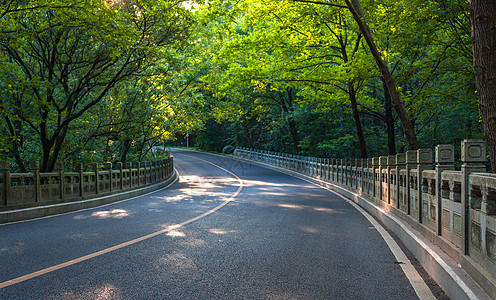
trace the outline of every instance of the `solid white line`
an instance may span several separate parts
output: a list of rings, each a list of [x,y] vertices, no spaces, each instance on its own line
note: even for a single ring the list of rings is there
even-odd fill
[[[190,156],[191,157],[210,164],[234,176],[239,182],[239,186],[235,193],[225,200],[221,204],[206,212],[198,216],[178,224],[169,226],[164,229],[114,246],[109,248],[104,249],[76,259],[72,260],[47,268],[10,280],[0,283],[0,289],[37,277],[41,276],[54,271],[68,267],[73,265],[105,254],[137,243],[154,237],[166,233],[170,232],[201,219],[219,210],[230,202],[240,193],[244,186],[243,182],[236,174],[208,161]]]
[[[276,170],[281,168],[262,163],[262,166],[267,167],[278,168],[275,170],[310,183],[315,186],[322,188],[338,196],[349,203],[368,219],[367,220],[378,230],[398,262],[403,262],[400,265],[402,269],[415,291],[419,299],[426,300],[437,299],[427,285],[405,254],[396,242],[380,223],[375,220],[371,215],[357,204],[348,198],[326,187],[313,182],[312,180],[327,184],[332,184],[315,178],[306,179],[302,177],[308,175],[300,174],[298,176],[291,174],[290,170],[281,169],[290,172],[281,172],[281,170]]]
[[[436,260],[439,264],[453,279],[460,287],[465,293],[469,299],[474,300],[478,300],[478,298],[475,294],[457,274],[453,270],[441,257],[426,244],[413,233],[407,226],[400,221],[393,215],[385,211],[381,208],[370,202],[367,202],[383,214],[388,215],[395,223],[399,224],[402,229],[424,249]],[[303,178],[297,177],[303,180],[330,191],[343,199],[347,201],[356,207],[358,207],[366,213],[369,214],[364,210],[357,204],[348,198],[326,187],[321,186],[308,180]],[[314,180],[328,184],[330,184],[336,187],[344,190],[344,188],[334,185],[334,184],[317,179],[312,179]],[[360,195],[347,190],[346,191],[352,194],[356,197],[360,197]]]
[[[436,299],[432,292],[405,254],[396,242],[380,223],[375,220],[372,216],[356,203],[332,190],[310,181],[303,178],[300,179],[322,188],[336,195],[352,205],[356,209],[377,229],[395,257],[406,276],[407,277],[419,298],[427,300]]]

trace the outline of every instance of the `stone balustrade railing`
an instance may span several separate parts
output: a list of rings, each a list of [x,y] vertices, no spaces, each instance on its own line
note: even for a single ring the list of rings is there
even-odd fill
[[[173,157],[160,161],[137,163],[129,163],[124,169],[123,163],[117,163],[114,169],[111,162],[105,163],[103,167],[95,163],[90,166],[91,171],[83,171],[83,165],[79,165],[76,172],[65,172],[61,163],[57,163],[54,173],[39,173],[39,162],[30,162],[29,173],[10,173],[10,163],[5,161],[0,162],[0,211],[40,206],[48,204],[69,202],[110,195],[116,193],[136,189],[166,180],[173,175]]]
[[[359,195],[404,220],[440,247],[450,256],[463,265],[460,258],[464,256],[474,261],[494,278],[496,277],[496,174],[486,173],[486,145],[480,140],[466,140],[461,143],[461,170],[455,172],[454,161],[454,147],[450,145],[438,145],[434,152],[430,149],[424,149],[393,155],[362,159],[326,159],[243,148],[236,148],[234,155],[241,158],[261,162],[307,175],[339,186]],[[494,293],[494,287],[480,279],[479,283],[489,294]]]

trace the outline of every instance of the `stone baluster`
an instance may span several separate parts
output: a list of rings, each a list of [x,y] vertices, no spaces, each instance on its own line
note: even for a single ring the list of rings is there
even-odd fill
[[[367,171],[366,173],[367,164],[367,160],[366,158],[362,158],[361,161],[360,166],[361,164],[361,176],[360,180],[361,192],[364,193],[366,189],[366,179]]]
[[[123,176],[124,176],[123,169],[123,163],[121,162],[117,162],[117,168],[119,171],[119,189],[122,190],[123,190],[124,185],[124,181]]]
[[[441,188],[441,181],[442,171],[455,170],[453,163],[454,163],[454,147],[451,145],[438,145],[435,149],[435,160],[436,164],[435,169],[436,173],[435,184],[435,194],[437,206],[437,225],[436,232],[438,235],[442,235],[442,214],[443,210]]]
[[[371,170],[373,167],[373,159],[371,158],[367,158],[367,163],[366,178],[367,182],[366,184],[367,194],[371,196],[373,196],[373,191],[371,191],[371,188],[373,188],[373,182],[372,177],[373,179],[373,173],[372,175]]]
[[[462,173],[461,190],[462,218],[462,250],[464,254],[469,254],[470,230],[470,206],[469,195],[470,191],[469,182],[469,177],[470,173],[479,172],[486,172],[486,167],[484,163],[486,159],[486,147],[484,142],[480,140],[464,140],[461,144],[461,159],[462,163],[461,172]]]
[[[98,163],[93,163],[93,168],[95,179],[95,194],[99,194],[99,167]]]
[[[62,200],[65,198],[65,188],[64,183],[65,185],[64,171],[63,164],[60,162],[56,162],[55,166],[55,170],[59,173],[59,199]]]
[[[386,201],[385,197],[384,196],[384,184],[383,184],[386,179],[383,173],[383,170],[387,170],[387,157],[385,156],[380,156],[379,159],[378,173],[379,189],[379,195],[378,199],[381,201]]]
[[[40,202],[41,200],[41,191],[40,172],[40,165],[38,161],[31,161],[29,165],[29,169],[33,176],[34,191],[35,197],[35,202]]]
[[[418,158],[416,150],[410,150],[406,152],[406,179],[405,177],[406,183],[406,188],[407,210],[407,214],[411,214],[412,203],[411,198],[411,191],[410,191],[414,184],[414,183],[413,179],[412,181],[410,175],[410,171],[416,167],[417,163],[417,158]]]
[[[379,168],[379,157],[376,157],[372,158],[372,185],[373,191],[372,196],[375,198],[381,197],[377,194],[378,192],[378,184],[380,187],[380,182],[379,178],[381,177],[378,178],[376,170],[380,169]]]
[[[418,212],[419,214],[418,219],[419,223],[423,223],[423,199],[422,184],[423,180],[422,173],[424,170],[428,170],[432,169],[433,159],[433,153],[431,149],[421,149],[417,151],[418,158],[417,156],[417,181],[418,195],[417,199],[418,203]]]
[[[112,191],[112,163],[110,162],[106,162],[104,166],[105,169],[109,177],[108,180],[109,187],[109,191]]]
[[[407,179],[406,175],[404,180],[401,179],[401,170],[405,169],[406,167],[406,154],[404,153],[398,153],[400,154],[396,154],[396,208],[400,209],[402,200],[400,196],[401,187],[403,183],[407,180]]]
[[[387,199],[385,199],[389,205],[396,205],[397,198],[395,196],[397,195],[391,195],[391,188],[395,183],[398,179],[398,174],[396,173],[394,182],[393,179],[392,181],[393,177],[391,171],[393,168],[396,172],[396,155],[391,155],[387,156],[387,188],[388,192],[387,195]],[[392,199],[394,199],[394,204],[392,200]]]

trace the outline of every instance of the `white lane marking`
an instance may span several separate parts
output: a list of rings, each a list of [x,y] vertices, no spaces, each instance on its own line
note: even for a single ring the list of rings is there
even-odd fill
[[[405,254],[396,242],[380,223],[376,220],[367,212],[356,203],[332,190],[305,179],[301,178],[300,179],[322,188],[334,194],[349,203],[363,215],[377,230],[379,232],[398,262],[402,262],[400,266],[420,299],[426,300],[437,299],[427,285]]]
[[[12,222],[0,224],[0,227],[15,224],[35,221],[45,219],[57,217],[65,215],[73,214],[78,213],[83,211],[100,209],[100,208],[118,204],[132,200],[141,197],[156,193],[168,188],[172,185],[177,182],[179,178],[179,174],[176,168],[174,168],[174,172],[173,177],[175,174],[175,179],[170,183],[164,187],[144,194],[129,198],[118,201],[105,204],[94,207],[86,208],[68,212],[36,218],[31,219]],[[65,205],[73,203],[80,203],[89,202],[97,200],[102,198],[93,198],[88,200],[72,202],[62,203]],[[55,207],[61,204],[54,204],[54,205],[35,207],[35,209]],[[112,195],[113,196],[123,194],[137,190],[132,190],[130,191]],[[29,210],[28,208],[23,210]],[[8,211],[11,212],[16,212],[14,211]]]
[[[379,223],[367,212],[357,204],[351,200],[324,186],[318,184],[312,181],[313,180],[327,184],[331,184],[321,180],[312,178],[309,180],[302,177],[307,175],[302,174],[298,174],[299,176],[294,175],[288,172],[283,172],[279,170],[275,170],[299,179],[300,179],[320,188],[324,189],[338,196],[352,205],[363,215],[367,218],[372,225],[376,228],[383,238],[398,262],[403,262],[400,266],[414,289],[419,299],[426,300],[437,299],[427,285],[405,254],[391,236],[380,223]],[[471,290],[468,291],[477,299]],[[469,293],[466,294],[472,299],[473,299]],[[264,167],[272,166],[263,164]],[[349,192],[357,196],[359,196],[351,192]]]
[[[370,202],[368,203],[373,206],[382,213],[388,215],[395,223],[399,224],[402,229],[433,257],[441,266],[453,279],[460,287],[465,293],[469,299],[473,300],[477,300],[479,299],[475,294],[468,286],[438,254],[420,239],[404,224],[400,221],[393,215],[385,211],[381,208]],[[357,204],[351,200],[328,188],[317,184],[306,179],[300,177],[294,176],[331,192],[344,199],[356,207],[358,207],[368,214],[369,213],[364,210]],[[334,184],[317,179],[312,179],[326,184],[330,184],[336,187],[344,190],[344,188],[334,185]],[[360,195],[347,190],[346,191],[352,194],[356,197],[360,197]],[[292,176],[294,175],[288,174]]]
[[[244,186],[243,181],[234,173],[208,161],[190,156],[191,157],[210,164],[230,174],[236,178],[240,184],[235,193],[225,200],[221,204],[206,212],[198,216],[178,224],[172,225],[164,229],[114,246],[109,248],[104,249],[76,259],[72,260],[47,268],[13,279],[0,283],[0,289],[37,277],[41,276],[54,271],[88,260],[119,249],[138,243],[162,234],[174,231],[186,225],[199,220],[217,211],[228,204],[230,202],[240,193]]]

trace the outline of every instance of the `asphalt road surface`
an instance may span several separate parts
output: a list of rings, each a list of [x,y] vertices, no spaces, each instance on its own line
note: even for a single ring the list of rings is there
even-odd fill
[[[418,296],[398,261],[377,229],[350,203],[325,190],[300,179],[258,166],[218,156],[174,149],[175,165],[181,179],[168,188],[130,200],[101,207],[48,218],[0,226],[0,299],[418,299]]]

